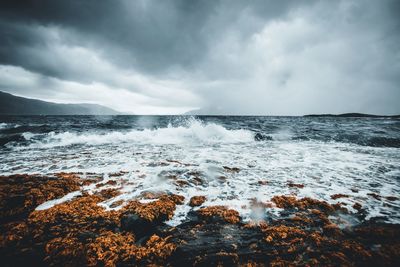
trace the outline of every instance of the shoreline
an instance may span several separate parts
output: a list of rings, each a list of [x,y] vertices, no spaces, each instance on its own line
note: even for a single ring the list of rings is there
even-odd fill
[[[356,216],[347,212],[345,207],[310,198],[300,198],[286,195],[273,197],[271,200],[281,211],[280,215],[256,222],[244,222],[237,211],[223,206],[200,206],[205,200],[205,196],[195,196],[185,201],[183,196],[158,192],[145,192],[142,197],[148,201],[131,200],[121,207],[117,210],[107,210],[98,203],[119,195],[119,190],[107,188],[113,180],[105,181],[95,175],[83,180],[77,173],[60,173],[54,176],[22,175],[0,176],[1,230],[1,252],[6,266],[36,265],[41,266],[57,265],[62,266],[96,265],[113,266],[133,266],[154,264],[165,266],[214,265],[233,266],[279,266],[302,265],[318,266],[337,265],[374,266],[399,266],[400,258],[400,224],[392,224],[369,220],[358,225],[343,227],[339,221],[333,220],[333,215]],[[177,207],[188,204],[191,208],[186,220],[174,228],[164,223],[172,218]],[[77,190],[82,193],[67,201],[42,210],[34,210],[47,201],[61,198]],[[254,201],[253,205],[254,211],[262,210],[264,203]],[[99,190],[92,194],[82,188],[97,187]],[[336,198],[345,197],[336,194]]]

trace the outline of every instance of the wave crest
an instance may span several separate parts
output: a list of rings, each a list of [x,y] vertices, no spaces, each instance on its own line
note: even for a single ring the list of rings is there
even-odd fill
[[[182,125],[176,126],[168,125],[168,127],[162,128],[138,130],[133,130],[125,132],[115,131],[103,134],[99,132],[83,134],[68,132],[57,133],[53,132],[48,133],[43,139],[34,141],[30,146],[39,147],[46,147],[65,146],[77,144],[83,144],[94,145],[118,143],[128,142],[142,144],[178,144],[233,143],[254,142],[254,133],[248,130],[240,129],[234,130],[230,130],[218,124],[212,123],[204,123],[195,119],[191,119]],[[33,139],[30,135],[28,139]]]

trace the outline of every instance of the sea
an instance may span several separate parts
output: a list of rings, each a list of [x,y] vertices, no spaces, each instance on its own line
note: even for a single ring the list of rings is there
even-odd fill
[[[109,209],[119,209],[112,203],[142,198],[144,192],[163,192],[184,195],[187,202],[193,196],[206,196],[207,200],[202,206],[223,205],[238,211],[244,220],[256,220],[266,216],[279,216],[280,210],[275,207],[267,208],[271,198],[278,195],[292,195],[300,198],[309,197],[333,203],[338,203],[347,208],[350,214],[359,212],[352,206],[357,203],[362,206],[363,217],[342,218],[344,225],[357,223],[361,220],[377,220],[400,224],[400,119],[390,118],[295,117],[247,116],[0,116],[0,175],[25,174],[35,174],[50,175],[62,172],[79,172],[84,177],[99,175],[106,181],[115,180],[116,184],[108,186],[118,188],[122,194],[100,204]],[[191,208],[186,204],[177,207],[174,217],[167,223],[177,225],[184,221]],[[69,197],[45,204],[44,208],[65,201]],[[254,203],[265,203],[265,210],[254,209]],[[334,194],[342,194],[346,196],[334,199]],[[95,191],[94,186],[85,189]]]

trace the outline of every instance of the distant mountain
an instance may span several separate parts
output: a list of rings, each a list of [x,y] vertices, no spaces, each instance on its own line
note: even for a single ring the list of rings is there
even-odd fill
[[[41,100],[27,98],[15,96],[11,94],[0,91],[0,114],[3,115],[116,115],[121,113],[107,107],[95,104],[61,104],[43,101]]]
[[[351,118],[368,117],[382,117],[395,118],[399,118],[400,116],[400,115],[377,115],[358,113],[346,113],[342,114],[316,114],[304,115],[304,117],[346,117]]]

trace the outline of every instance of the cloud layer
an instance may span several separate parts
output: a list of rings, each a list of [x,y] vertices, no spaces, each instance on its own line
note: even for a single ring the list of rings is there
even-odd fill
[[[14,1],[1,1],[0,11],[0,90],[24,96],[69,103],[88,102],[102,104],[123,112],[139,114],[177,114],[198,108],[224,114],[299,115],[310,113],[329,113],[360,112],[382,114],[400,114],[400,2],[394,0],[372,1],[223,1],[153,1],[149,0],[131,1],[50,1]]]

